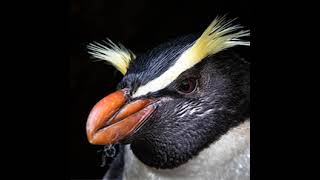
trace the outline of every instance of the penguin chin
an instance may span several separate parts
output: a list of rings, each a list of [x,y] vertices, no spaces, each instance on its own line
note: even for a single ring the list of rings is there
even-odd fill
[[[147,118],[145,119],[139,124],[138,125],[134,130],[134,131],[127,136],[123,139],[119,141],[119,143],[125,145],[132,144],[137,137],[138,132],[143,129],[143,127],[146,123],[151,118],[152,114]]]
[[[191,154],[184,152],[169,152],[164,149],[160,149],[157,147],[151,147],[153,146],[150,142],[141,140],[137,140],[132,142],[130,146],[133,153],[141,162],[150,167],[157,169],[173,169],[180,166],[180,165],[185,164],[188,160],[192,158],[192,154]]]
[[[188,163],[191,159],[197,156],[205,149],[219,141],[220,138],[234,128],[238,126],[243,123],[246,119],[240,120],[234,124],[229,124],[229,127],[222,129],[216,130],[220,132],[211,134],[206,133],[204,137],[200,135],[193,138],[191,137],[188,139],[180,139],[176,136],[166,136],[162,133],[158,134],[148,128],[154,124],[153,120],[158,116],[155,114],[149,119],[147,124],[143,126],[143,129],[132,136],[130,140],[130,148],[135,156],[144,164],[150,167],[158,169],[173,169],[179,167],[184,164]],[[156,129],[160,129],[157,126]],[[201,141],[198,141],[200,137]],[[159,132],[164,132],[160,130]]]

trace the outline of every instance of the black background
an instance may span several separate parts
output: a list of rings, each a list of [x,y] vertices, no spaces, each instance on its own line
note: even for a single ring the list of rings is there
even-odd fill
[[[94,62],[87,53],[86,45],[93,41],[100,41],[108,37],[115,42],[120,42],[135,53],[141,53],[171,38],[188,34],[202,32],[217,15],[222,15],[226,14],[231,18],[238,17],[238,22],[247,28],[251,28],[250,20],[251,16],[250,2],[246,0],[232,1],[228,0],[194,1],[156,1],[138,0],[134,1],[126,0],[109,1],[105,0],[71,0],[69,19],[69,35],[70,39],[69,44],[70,53],[69,64],[69,128],[69,171],[71,178],[84,178],[88,179],[97,178],[101,178],[108,167],[100,167],[101,163],[101,155],[97,151],[102,149],[102,146],[98,146],[90,145],[86,139],[85,128],[86,119],[91,109],[96,102],[115,89],[116,84],[121,80],[122,75],[112,67],[102,62]]]

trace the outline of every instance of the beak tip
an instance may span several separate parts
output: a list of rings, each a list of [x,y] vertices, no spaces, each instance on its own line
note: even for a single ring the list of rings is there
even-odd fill
[[[87,133],[87,139],[90,144],[91,144],[95,143],[93,141],[93,139],[91,135]]]
[[[92,139],[88,139],[89,143],[95,145],[95,143]]]
[[[93,145],[98,145],[99,143],[98,144],[96,139],[92,137],[89,137],[87,138],[89,143]]]
[[[98,102],[93,108],[90,112],[87,119],[86,128],[87,139],[90,144],[97,145],[113,144],[118,142],[125,138],[145,119],[153,112],[156,108],[154,104],[149,106],[154,100],[150,99],[142,99],[134,101],[126,105],[127,96],[129,92],[128,89],[122,89],[111,94],[105,97]],[[110,121],[110,118],[117,112],[118,112],[116,116]]]

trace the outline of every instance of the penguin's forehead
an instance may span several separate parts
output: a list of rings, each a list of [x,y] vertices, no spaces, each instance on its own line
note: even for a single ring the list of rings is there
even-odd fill
[[[146,85],[151,81],[162,75],[164,73],[171,67],[175,64],[177,60],[181,55],[184,52],[191,46],[196,39],[196,36],[192,35],[188,35],[171,41],[167,43],[161,45],[143,54],[137,56],[135,60],[130,64],[128,71],[126,75],[123,79],[123,81],[127,81],[127,83],[137,83],[139,87]]]
[[[189,69],[207,57],[215,54],[231,47],[240,45],[249,46],[250,42],[245,40],[241,40],[240,38],[250,36],[250,30],[241,30],[242,26],[231,24],[235,20],[224,21],[224,18],[216,18],[202,34],[199,38],[183,38],[176,41],[167,43],[156,48],[151,51],[144,56],[139,57],[130,63],[127,77],[131,77],[136,82],[134,86],[139,88],[135,89],[134,90],[132,97],[135,98],[146,95],[150,93],[160,91],[166,87],[179,77],[180,74]]]

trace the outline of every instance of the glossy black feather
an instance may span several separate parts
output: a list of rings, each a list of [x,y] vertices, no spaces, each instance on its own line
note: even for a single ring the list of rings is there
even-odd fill
[[[130,63],[129,68],[126,75],[121,82],[118,87],[122,88],[126,86],[132,88],[132,91],[136,90],[137,87],[145,84],[161,75],[165,71],[176,62],[177,58],[189,47],[193,44],[193,42],[197,39],[198,35],[190,35],[174,39],[160,45],[143,54],[137,56],[137,58]]]
[[[139,131],[138,131],[128,139],[126,143],[130,143],[134,154],[144,163],[149,166],[157,168],[174,168],[186,162],[212,143],[217,140],[231,128],[236,126],[250,116],[250,64],[244,60],[231,49],[218,53],[201,61],[200,63],[184,72],[166,88],[148,95],[154,98],[170,97],[172,100],[161,104]],[[178,56],[182,53],[181,51],[192,44],[197,36],[187,36],[159,46],[143,55],[138,57],[130,66],[128,73],[119,84],[119,88],[128,87],[133,92],[138,87],[157,77],[169,68],[175,61]],[[181,94],[176,91],[176,88],[183,79],[193,77],[197,78],[198,83],[198,87],[196,91],[190,94]]]

